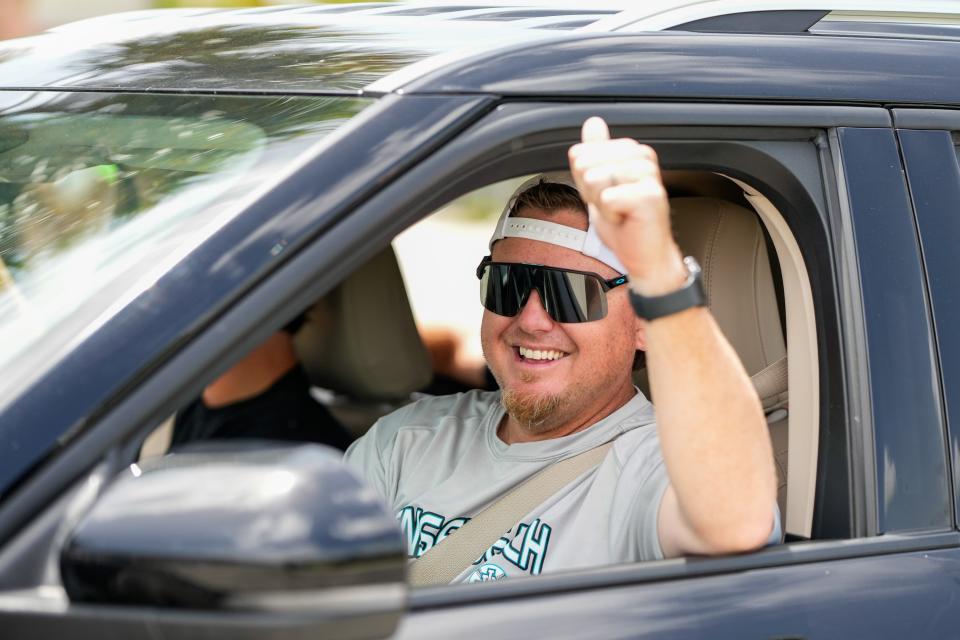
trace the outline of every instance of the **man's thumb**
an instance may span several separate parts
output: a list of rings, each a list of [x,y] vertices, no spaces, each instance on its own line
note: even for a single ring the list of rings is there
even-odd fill
[[[607,124],[602,118],[594,116],[587,119],[582,126],[582,143],[600,142],[609,140],[610,136]]]

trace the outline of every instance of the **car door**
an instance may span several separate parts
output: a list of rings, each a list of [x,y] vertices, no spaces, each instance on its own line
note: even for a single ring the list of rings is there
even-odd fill
[[[852,635],[939,637],[957,621],[948,606],[954,596],[955,548],[960,540],[953,531],[945,449],[932,337],[918,243],[889,113],[880,108],[555,102],[504,104],[357,212],[396,225],[398,215],[412,220],[465,191],[505,177],[564,167],[566,148],[577,139],[579,125],[588,115],[602,115],[618,133],[638,138],[656,148],[665,168],[707,171],[732,177],[781,212],[802,256],[809,280],[816,339],[816,396],[791,398],[792,419],[803,420],[803,402],[815,397],[819,457],[812,477],[816,497],[806,531],[787,513],[788,544],[743,557],[677,560],[603,568],[496,584],[421,589],[410,594],[411,611],[400,630],[400,637],[429,637],[481,631],[509,638],[536,633],[576,638],[586,634],[673,637],[848,637]],[[800,359],[802,344],[793,344],[790,357]]]

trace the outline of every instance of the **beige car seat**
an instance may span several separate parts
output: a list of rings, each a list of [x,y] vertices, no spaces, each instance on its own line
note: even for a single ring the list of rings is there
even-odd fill
[[[432,370],[428,353],[418,333],[400,270],[392,247],[388,246],[349,276],[308,311],[306,321],[293,340],[301,363],[315,386],[335,392],[347,401],[330,406],[338,418],[358,436],[376,419],[395,406],[409,400],[411,393],[426,386],[431,380]]]
[[[778,503],[782,514],[786,513],[787,430],[787,368],[786,349],[766,243],[761,225],[755,213],[733,202],[707,197],[671,198],[672,223],[676,240],[684,254],[695,256],[703,270],[703,281],[710,308],[722,331],[739,355],[759,394],[768,418],[778,477]],[[638,383],[645,383],[645,373],[638,371]]]

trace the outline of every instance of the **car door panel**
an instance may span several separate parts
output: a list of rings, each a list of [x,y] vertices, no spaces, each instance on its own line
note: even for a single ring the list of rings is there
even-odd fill
[[[952,636],[960,619],[956,602],[960,563],[956,551],[936,550],[751,570],[716,576],[667,580],[645,584],[541,595],[516,596],[481,604],[416,610],[401,623],[398,639],[466,636],[480,633],[501,638],[555,637],[560,638],[781,638],[938,638]],[[496,589],[496,585],[478,585],[477,597],[481,588]],[[698,561],[686,561],[694,568]]]

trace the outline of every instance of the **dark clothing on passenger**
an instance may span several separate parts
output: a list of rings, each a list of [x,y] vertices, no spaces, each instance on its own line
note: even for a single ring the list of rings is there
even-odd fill
[[[354,439],[327,409],[310,395],[310,384],[306,374],[301,367],[297,366],[274,383],[270,388],[255,397],[217,408],[210,408],[204,405],[201,398],[197,398],[176,415],[170,448],[201,440],[248,438],[322,443],[344,450]]]

